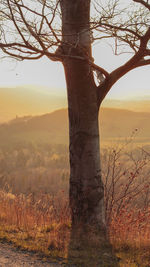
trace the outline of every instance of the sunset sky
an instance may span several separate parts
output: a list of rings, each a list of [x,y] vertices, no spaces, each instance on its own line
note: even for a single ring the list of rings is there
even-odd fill
[[[17,62],[14,60],[6,58],[0,61],[0,67],[0,87],[11,87],[31,85],[38,85],[47,87],[42,90],[47,90],[55,95],[66,95],[65,85],[65,81],[63,69],[61,63],[51,61],[44,56],[41,60]],[[107,96],[107,98],[120,99],[132,99],[137,98],[150,97],[150,66],[145,66],[132,71],[126,75],[118,82],[114,85],[110,92]],[[111,49],[106,46],[106,43],[102,43],[101,46],[99,45],[94,46],[93,51],[93,55],[96,63],[110,71],[114,69],[125,62],[130,55],[124,54],[120,56],[114,56]]]
[[[27,87],[32,86],[43,86],[43,93],[45,93],[44,90],[45,90],[55,95],[66,96],[66,87],[64,73],[62,64],[57,62],[51,62],[48,58],[44,57],[42,59],[33,61],[26,61],[20,62],[13,59],[5,58],[0,60],[0,88],[5,87],[15,87],[22,86]],[[107,98],[112,99],[119,99],[123,100],[130,99],[130,100],[140,98],[143,100],[143,98],[150,99],[150,65],[148,66],[140,67],[128,73],[115,84],[107,96]],[[95,63],[104,68],[109,72],[113,70],[126,62],[132,55],[126,53],[127,51],[119,56],[113,55],[112,47],[109,46],[113,44],[113,40],[106,40],[102,39],[96,42],[99,43],[93,45],[93,56],[95,60]],[[127,0],[125,1],[120,1],[120,5],[121,9],[124,7],[133,8],[131,0]],[[91,15],[94,16],[96,10],[91,8]],[[106,4],[105,0],[101,1]],[[133,6],[136,6],[135,2]],[[139,4],[136,5],[139,7]],[[1,59],[1,53],[0,56]]]

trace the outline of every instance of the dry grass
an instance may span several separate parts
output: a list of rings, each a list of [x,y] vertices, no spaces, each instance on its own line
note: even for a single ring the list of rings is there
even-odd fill
[[[50,256],[54,258],[66,258],[70,234],[70,214],[68,205],[68,201],[65,197],[64,193],[60,192],[55,198],[47,194],[40,194],[35,196],[31,194],[27,196],[21,195],[16,196],[10,193],[5,193],[4,191],[0,191],[0,239],[3,240],[14,243],[18,247],[32,251],[34,251],[46,256]],[[121,259],[120,266],[127,266],[132,267],[141,266],[148,267],[150,260],[149,254],[150,242],[150,209],[146,209],[142,211],[132,210],[126,207],[117,215],[113,213],[110,226],[110,239],[117,254]]]
[[[118,244],[120,247],[120,244],[126,244],[131,246],[135,246],[140,248],[142,246],[146,246],[150,245],[150,208],[146,209],[148,210],[139,211],[135,210],[129,211],[126,209],[122,210],[119,215],[116,218],[114,213],[110,227],[110,235],[112,242]]]
[[[110,239],[117,254],[121,259],[120,266],[122,267],[126,266],[131,267],[150,267],[150,208],[144,209],[143,210],[129,209],[129,207],[124,207],[126,208],[122,209],[119,215],[115,216],[114,212],[111,222],[110,229]]]
[[[70,216],[67,199],[63,196],[63,192],[59,192],[59,196],[52,197],[46,194],[44,196],[43,194],[36,196],[30,194],[29,196],[21,195],[16,196],[12,194],[1,191],[0,194],[0,238],[7,241],[12,242],[17,246],[21,248],[26,249],[40,253],[47,256],[58,257],[67,257],[67,248],[69,240],[70,232]]]

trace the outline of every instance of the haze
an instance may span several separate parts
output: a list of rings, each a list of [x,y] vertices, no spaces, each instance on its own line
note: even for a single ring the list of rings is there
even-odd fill
[[[67,106],[66,86],[63,67],[61,63],[51,61],[44,56],[42,59],[34,61],[28,61],[18,62],[12,59],[3,59],[0,63],[0,71],[1,75],[0,82],[0,122],[14,118],[17,114],[19,116],[42,114],[50,112],[56,109],[63,108]],[[150,66],[145,66],[134,70],[127,74],[115,84],[107,96],[103,104],[104,107],[108,107],[129,109],[133,111],[139,111],[150,112],[149,106],[150,102],[150,85],[149,81],[150,71]],[[109,71],[111,71],[125,62],[130,55],[125,54],[118,56],[113,56],[111,48],[106,47],[106,43],[102,42],[93,48],[93,55],[96,63],[107,69]]]

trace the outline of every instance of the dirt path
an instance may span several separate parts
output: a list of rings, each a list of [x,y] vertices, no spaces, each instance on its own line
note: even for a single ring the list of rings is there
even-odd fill
[[[9,245],[0,243],[0,267],[20,267],[24,266],[25,267],[58,267],[63,266],[57,263],[53,263],[46,261],[46,262],[41,260],[35,255],[31,253],[25,252],[20,251],[13,247]]]

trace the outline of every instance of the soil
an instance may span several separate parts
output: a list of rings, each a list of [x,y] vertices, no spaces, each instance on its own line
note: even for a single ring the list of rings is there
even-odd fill
[[[58,267],[62,266],[61,264],[48,261],[47,260],[45,261],[41,259],[33,253],[21,251],[16,248],[15,249],[12,245],[0,243],[0,267],[23,267],[21,266],[28,267]]]

